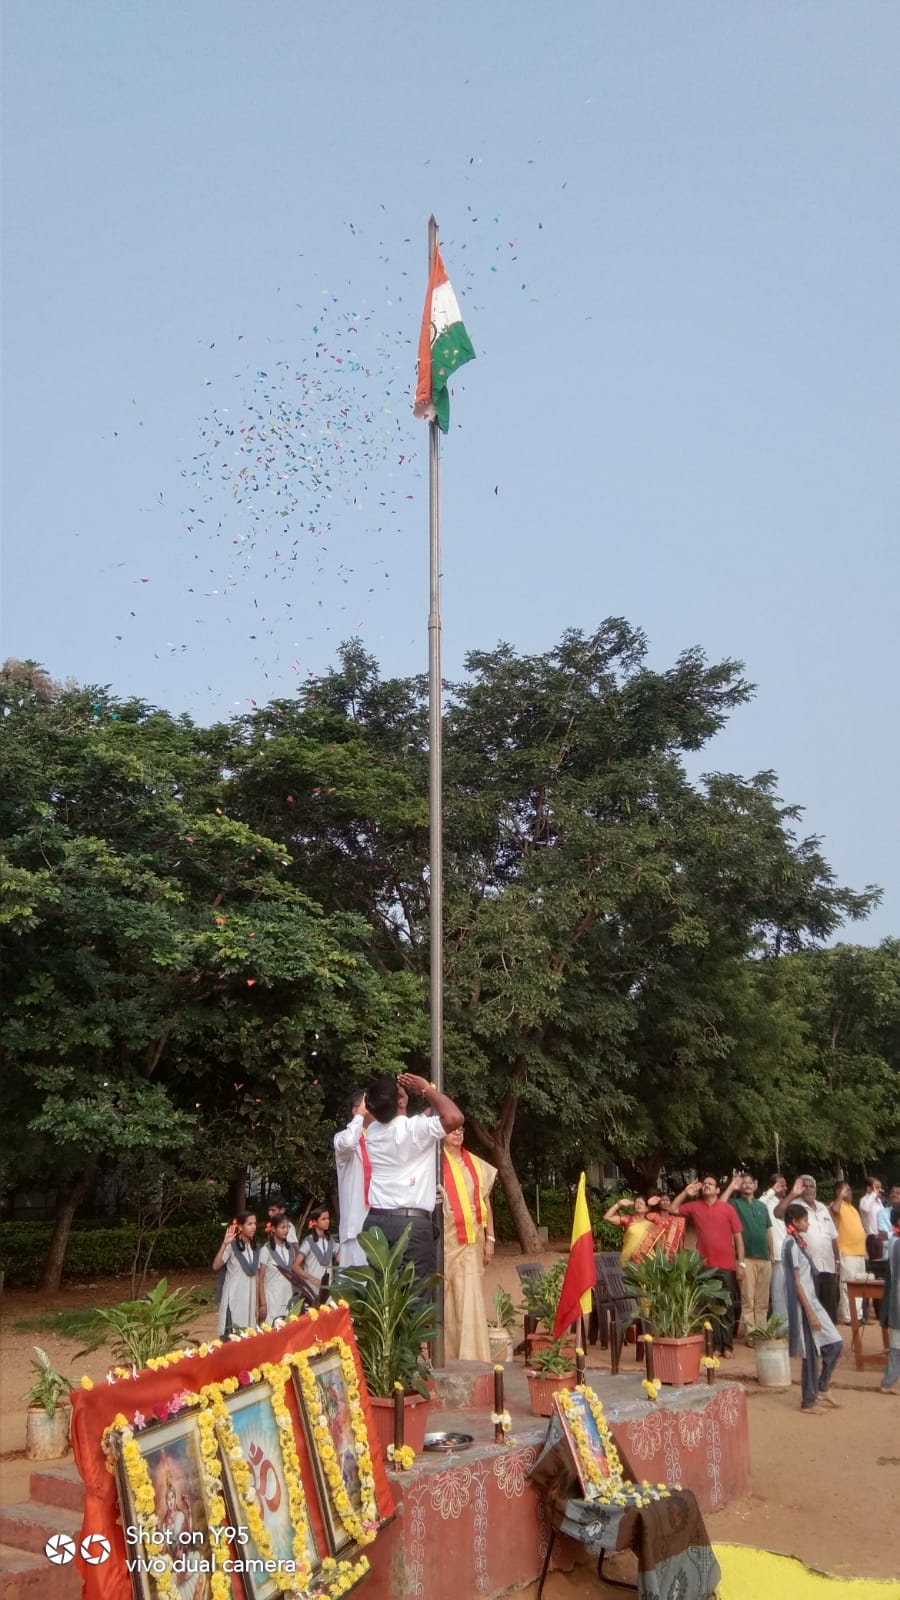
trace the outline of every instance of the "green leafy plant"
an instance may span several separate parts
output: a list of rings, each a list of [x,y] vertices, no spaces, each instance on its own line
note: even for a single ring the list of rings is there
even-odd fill
[[[750,1331],[747,1335],[747,1343],[752,1345],[786,1338],[788,1331],[788,1323],[784,1318],[776,1313],[772,1313],[763,1328]]]
[[[201,1308],[192,1291],[177,1289],[169,1292],[166,1278],[162,1280],[141,1299],[125,1301],[95,1313],[92,1338],[78,1356],[87,1354],[107,1343],[115,1360],[129,1366],[144,1367],[149,1359],[167,1354],[183,1345],[193,1343],[188,1331],[197,1318]]]
[[[345,1269],[336,1279],[335,1294],[348,1302],[366,1383],[372,1396],[384,1398],[392,1396],[396,1382],[402,1383],[405,1393],[417,1392],[427,1397],[422,1349],[435,1333],[433,1306],[424,1296],[439,1283],[436,1276],[417,1283],[414,1265],[402,1258],[409,1236],[408,1227],[396,1242],[390,1245],[381,1229],[374,1228],[359,1234],[359,1242],[367,1258],[368,1266]]]
[[[662,1251],[652,1251],[641,1263],[627,1262],[622,1272],[628,1288],[641,1302],[633,1310],[631,1321],[649,1315],[655,1337],[682,1338],[701,1332],[705,1320],[714,1319],[725,1310],[731,1299],[730,1293],[714,1270],[707,1267],[697,1250],[679,1251],[671,1261]]]
[[[573,1371],[572,1352],[564,1350],[562,1339],[555,1339],[550,1345],[533,1353],[529,1369],[545,1377],[556,1376],[565,1376]]]
[[[54,1369],[46,1352],[35,1345],[34,1350],[36,1359],[32,1359],[31,1366],[37,1375],[33,1383],[22,1397],[29,1406],[42,1407],[49,1417],[53,1419],[57,1407],[63,1399],[67,1398],[73,1386],[72,1382]]]
[[[502,1329],[511,1336],[516,1326],[517,1315],[515,1305],[512,1298],[504,1288],[498,1286],[493,1298],[493,1314],[491,1326]]]
[[[538,1277],[531,1279],[525,1279],[522,1285],[523,1301],[523,1310],[537,1317],[539,1324],[552,1333],[553,1326],[567,1264],[566,1258],[561,1258],[553,1267],[546,1270]]]

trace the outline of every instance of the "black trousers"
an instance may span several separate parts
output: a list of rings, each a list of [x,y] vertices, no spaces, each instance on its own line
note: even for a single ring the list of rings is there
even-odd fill
[[[722,1282],[729,1296],[728,1302],[714,1321],[714,1348],[717,1353],[733,1350],[735,1321],[739,1312],[740,1300],[737,1275],[736,1271],[717,1268],[715,1270],[716,1275]]]
[[[826,1313],[833,1322],[837,1324],[839,1299],[839,1277],[837,1272],[818,1272],[813,1273],[817,1295]]]
[[[409,1217],[397,1212],[370,1210],[363,1225],[364,1229],[378,1227],[391,1244],[396,1243],[408,1227],[410,1231],[403,1259],[413,1263],[415,1269],[417,1285],[435,1273],[437,1264],[437,1254],[434,1224],[431,1217]],[[427,1298],[432,1298],[429,1291]]]

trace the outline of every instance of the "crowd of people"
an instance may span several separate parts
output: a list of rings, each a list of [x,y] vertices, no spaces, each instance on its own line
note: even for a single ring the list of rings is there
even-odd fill
[[[748,1342],[772,1327],[771,1318],[789,1335],[791,1353],[802,1357],[801,1409],[808,1413],[836,1404],[830,1393],[831,1376],[844,1347],[836,1323],[851,1321],[848,1286],[878,1268],[886,1282],[879,1316],[889,1335],[887,1364],[879,1392],[895,1395],[900,1372],[900,1185],[892,1186],[886,1198],[879,1178],[870,1176],[857,1209],[848,1182],[836,1180],[830,1206],[819,1200],[816,1181],[810,1173],[798,1176],[790,1190],[782,1173],[774,1174],[765,1192],[757,1198],[757,1180],[747,1172],[734,1175],[724,1188],[711,1173],[689,1184],[673,1199],[665,1194],[618,1199],[605,1211],[604,1220],[623,1229],[621,1261],[641,1262],[655,1249],[672,1256],[684,1246],[685,1221],[692,1223],[699,1255],[730,1292],[725,1310],[714,1321],[716,1351],[726,1360],[733,1359],[735,1335],[741,1328]],[[866,1314],[867,1302],[859,1297],[854,1308],[859,1322]]]
[[[445,1359],[490,1359],[482,1278],[496,1246],[491,1197],[497,1170],[465,1148],[464,1114],[451,1099],[418,1074],[379,1079],[353,1096],[349,1123],[333,1137],[340,1220],[338,1238],[332,1238],[329,1207],[320,1205],[309,1214],[302,1243],[281,1205],[269,1205],[263,1245],[256,1243],[257,1216],[242,1211],[228,1227],[215,1260],[220,1334],[282,1316],[297,1298],[315,1306],[327,1298],[335,1269],[366,1265],[360,1235],[378,1226],[391,1244],[405,1236],[405,1252],[421,1284],[436,1272],[437,1206],[443,1210]],[[671,1259],[684,1247],[686,1224],[692,1224],[699,1254],[729,1291],[726,1308],[714,1321],[716,1350],[730,1360],[740,1329],[749,1342],[768,1329],[773,1315],[787,1328],[792,1353],[802,1356],[801,1409],[809,1414],[834,1403],[829,1385],[843,1346],[837,1323],[850,1321],[850,1286],[877,1267],[886,1282],[879,1315],[890,1336],[881,1393],[895,1394],[900,1374],[900,1184],[885,1193],[880,1179],[870,1176],[857,1208],[848,1182],[836,1181],[830,1205],[819,1199],[815,1177],[801,1173],[790,1187],[779,1172],[759,1197],[755,1177],[737,1172],[723,1188],[712,1173],[686,1185],[679,1194],[617,1199],[605,1212],[605,1221],[623,1229],[621,1259],[638,1263],[659,1249]],[[409,1116],[407,1103],[412,1093],[424,1099],[426,1111]],[[868,1305],[861,1297],[853,1309],[861,1321]]]

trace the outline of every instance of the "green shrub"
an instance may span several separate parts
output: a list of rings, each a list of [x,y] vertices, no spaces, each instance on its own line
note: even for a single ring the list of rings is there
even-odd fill
[[[574,1193],[564,1187],[552,1188],[548,1187],[540,1189],[540,1209],[541,1225],[546,1226],[550,1240],[566,1245],[570,1241],[574,1207]],[[589,1195],[589,1209],[596,1250],[618,1251],[621,1247],[622,1230],[603,1221],[603,1214],[617,1196],[612,1193],[603,1196]],[[499,1185],[495,1185],[491,1198],[497,1238],[512,1243],[516,1235],[505,1195]],[[532,1218],[535,1214],[531,1192],[525,1192]]]
[[[63,1271],[63,1279],[96,1278],[130,1273],[138,1238],[136,1225],[127,1222],[106,1227],[76,1225],[69,1236]],[[169,1225],[160,1233],[151,1257],[151,1271],[195,1270],[210,1272],[212,1260],[221,1243],[222,1227],[217,1221]],[[53,1230],[52,1223],[36,1222],[0,1223],[0,1266],[5,1270],[7,1287],[33,1286],[38,1283]]]

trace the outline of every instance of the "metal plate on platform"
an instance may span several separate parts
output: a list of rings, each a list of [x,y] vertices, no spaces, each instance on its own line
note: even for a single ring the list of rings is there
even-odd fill
[[[448,1452],[462,1450],[469,1447],[474,1441],[474,1436],[468,1433],[451,1431],[429,1433],[425,1435],[424,1446],[424,1451],[441,1452]]]

